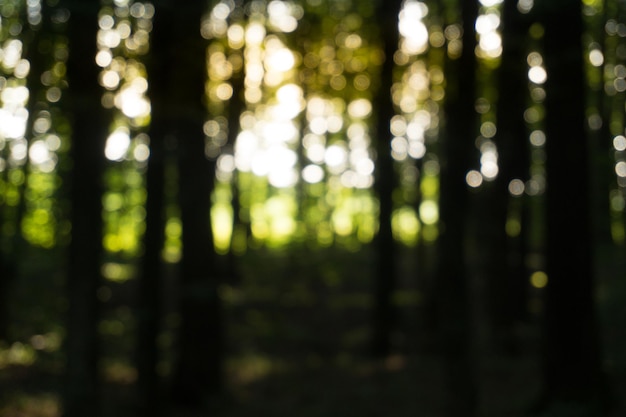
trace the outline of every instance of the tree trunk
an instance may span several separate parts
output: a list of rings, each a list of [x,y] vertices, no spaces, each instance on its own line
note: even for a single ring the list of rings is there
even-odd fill
[[[441,351],[445,362],[446,400],[445,417],[468,417],[474,415],[476,398],[471,367],[470,316],[469,293],[465,263],[464,243],[466,234],[468,193],[465,177],[468,170],[475,135],[477,131],[475,109],[476,60],[474,52],[476,44],[475,23],[478,11],[477,1],[462,1],[459,6],[463,31],[461,56],[455,59],[448,54],[445,64],[446,96],[444,105],[445,121],[444,132],[440,139],[440,180],[438,262],[436,272],[436,295],[438,302],[438,320]]]
[[[613,99],[605,93],[606,67],[612,54],[607,50],[607,39],[605,25],[610,16],[612,11],[608,1],[604,0],[602,4],[602,12],[601,17],[595,19],[595,26],[589,29],[600,46],[604,57],[604,62],[595,70],[599,75],[596,84],[591,86],[590,103],[596,109],[601,121],[601,127],[593,132],[591,137],[593,145],[590,150],[593,156],[591,163],[592,168],[591,173],[591,195],[593,203],[592,210],[592,216],[593,222],[592,227],[594,240],[603,248],[610,248],[613,244],[611,230],[611,215],[610,198],[611,186],[615,179],[611,155],[613,148],[612,141],[613,137],[611,126]]]
[[[168,105],[168,98],[171,93],[170,81],[173,63],[169,59],[167,52],[175,48],[171,43],[173,39],[167,30],[168,15],[158,8],[160,2],[156,2],[157,10],[154,18],[151,39],[151,53],[148,58],[148,73],[150,85],[151,113],[150,138],[150,156],[148,162],[146,180],[146,208],[145,233],[143,239],[144,254],[141,260],[141,271],[138,282],[137,343],[136,361],[138,374],[137,387],[139,416],[158,416],[162,408],[159,377],[156,371],[159,359],[159,351],[157,341],[161,328],[162,311],[163,265],[161,254],[163,249],[165,236],[164,231],[165,224],[164,201],[165,173],[165,141],[171,124]]]
[[[243,223],[241,217],[241,205],[238,172],[234,169],[232,173],[231,186],[233,216],[231,242],[227,256],[226,269],[226,274],[228,278],[228,282],[234,285],[240,283],[240,275],[237,263],[238,251],[241,244],[238,240],[242,239],[241,234],[250,226]],[[245,89],[244,81],[245,79],[245,66],[242,65],[241,71],[233,74],[231,81],[233,89],[233,94],[230,102],[228,106],[228,137],[227,142],[233,155],[235,154],[235,146],[237,137],[241,130],[240,121],[241,113],[245,110],[246,106],[244,95]]]
[[[583,28],[581,4],[575,0],[544,3],[543,17],[545,21],[545,61],[548,78],[546,85],[546,127],[547,219],[547,274],[549,279],[545,295],[543,362],[543,375],[545,387],[545,400],[550,404],[574,403],[588,409],[588,415],[601,415],[591,409],[600,403],[603,386],[594,302],[594,283],[592,269],[592,256],[588,147],[585,122],[585,88],[582,38]],[[555,21],[568,22],[564,25],[553,25]]]
[[[381,76],[381,84],[373,103],[377,119],[377,172],[375,189],[379,202],[379,228],[375,240],[378,259],[375,281],[373,332],[372,347],[374,355],[380,357],[387,356],[390,352],[390,336],[396,320],[391,298],[396,282],[395,251],[392,231],[393,191],[396,185],[393,162],[390,145],[391,141],[390,122],[395,113],[391,92],[393,84],[394,55],[398,48],[399,35],[398,30],[398,17],[402,4],[400,0],[394,0],[387,2],[380,2],[378,15],[381,20],[380,26],[382,33],[385,60],[383,64]]]
[[[100,281],[100,263],[102,235],[102,210],[101,203],[104,142],[107,136],[109,120],[100,103],[101,89],[98,83],[99,69],[95,62],[98,23],[99,1],[69,0],[64,3],[71,14],[68,24],[69,57],[67,63],[67,75],[70,88],[67,94],[67,102],[72,116],[72,151],[73,168],[70,180],[71,185],[71,243],[69,249],[69,260],[67,286],[69,307],[67,328],[66,351],[67,358],[64,403],[64,417],[81,417],[98,414],[98,355],[99,351],[98,332],[99,305],[96,294]]]
[[[505,0],[502,13],[502,28],[503,50],[498,78],[499,94],[496,110],[498,131],[495,139],[499,156],[499,174],[493,184],[486,184],[486,200],[482,212],[484,223],[478,226],[482,235],[478,241],[483,243],[486,255],[485,264],[487,285],[486,289],[490,339],[490,346],[498,350],[511,350],[514,346],[512,331],[516,323],[523,318],[527,299],[528,278],[523,260],[525,251],[523,234],[526,224],[521,225],[521,236],[514,240],[507,235],[506,225],[514,204],[518,206],[519,220],[523,220],[524,196],[512,197],[509,191],[509,184],[514,178],[526,182],[529,176],[529,164],[528,133],[523,114],[528,96],[525,41],[527,37],[528,25],[518,10],[516,0]]]
[[[161,330],[162,308],[163,264],[161,256],[164,243],[164,173],[165,167],[163,143],[164,139],[159,123],[153,118],[151,129],[150,156],[146,181],[147,198],[146,205],[145,235],[143,241],[144,254],[141,263],[141,273],[138,281],[137,350],[136,354],[138,377],[137,383],[138,389],[139,410],[142,416],[155,416],[159,413],[161,402],[159,377],[156,372],[159,359],[159,352],[157,340]],[[153,116],[159,114],[153,110]]]
[[[182,258],[180,268],[180,306],[181,322],[178,338],[178,355],[173,378],[173,400],[184,407],[201,408],[221,389],[222,335],[215,254],[210,219],[211,195],[214,180],[215,162],[206,158],[203,125],[206,112],[202,104],[204,93],[206,44],[200,35],[200,20],[206,2],[197,0],[180,7],[168,2],[162,3],[168,6],[161,9],[160,13],[168,13],[173,49],[168,51],[173,64],[170,82],[176,87],[169,98],[173,117],[173,134],[177,138],[179,147],[179,201],[183,226],[182,235]]]

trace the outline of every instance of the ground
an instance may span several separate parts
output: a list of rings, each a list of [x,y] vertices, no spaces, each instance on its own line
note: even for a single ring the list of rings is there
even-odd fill
[[[441,417],[444,400],[442,363],[421,317],[424,307],[421,281],[415,277],[414,248],[400,249],[398,290],[394,298],[399,317],[392,333],[393,354],[384,359],[373,359],[368,353],[369,327],[374,259],[370,248],[364,247],[359,250],[302,248],[279,252],[262,249],[251,251],[239,259],[238,277],[225,280],[221,293],[226,309],[226,352],[224,393],[218,398],[207,399],[212,417],[271,417],[293,415],[300,417],[333,417],[402,416]],[[17,294],[27,302],[11,307],[18,315],[13,331],[19,340],[0,346],[0,417],[60,417],[59,392],[62,388],[60,343],[62,310],[60,271],[48,276],[41,275],[48,259],[24,269],[28,281],[17,286]],[[540,393],[538,320],[532,319],[514,328],[518,348],[508,354],[485,349],[480,320],[476,324],[473,354],[473,365],[480,417],[525,417]],[[103,341],[103,388],[102,417],[133,417],[132,396],[136,374],[132,364],[133,328],[132,303],[134,286],[131,280],[106,283],[105,313],[100,328]],[[605,362],[615,399],[611,417],[626,416],[626,405],[618,393],[626,392],[626,368],[624,326],[626,285],[616,273],[623,264],[602,263],[598,300],[605,354]],[[175,328],[177,317],[173,312],[164,319],[165,332],[161,340],[164,361],[159,368],[164,376],[163,389],[165,398],[173,337],[167,330]],[[567,405],[560,405],[537,417],[596,417],[591,414],[583,414]],[[162,416],[197,417],[192,413],[175,409]]]

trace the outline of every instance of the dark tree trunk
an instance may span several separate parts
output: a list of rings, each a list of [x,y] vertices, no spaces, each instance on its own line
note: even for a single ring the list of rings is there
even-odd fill
[[[226,275],[231,284],[238,284],[240,280],[237,262],[237,253],[241,244],[242,232],[245,237],[242,239],[247,240],[247,239],[249,224],[243,224],[241,217],[241,205],[237,171],[235,169],[232,174],[231,185],[233,217],[232,227],[231,244],[227,256]],[[241,129],[240,122],[241,113],[245,110],[246,106],[244,95],[245,89],[245,67],[243,64],[240,72],[234,73],[231,79],[233,90],[233,94],[230,102],[228,106],[228,137],[227,142],[233,156],[237,137]]]
[[[545,387],[545,399],[548,404],[576,403],[585,407],[591,407],[598,404],[603,390],[601,365],[594,302],[594,283],[592,269],[592,257],[588,148],[585,121],[585,88],[582,38],[583,28],[581,3],[574,1],[544,2],[542,13],[545,23],[545,61],[548,78],[546,85],[546,107],[547,197],[547,273],[549,279],[545,295],[543,362],[543,375]],[[553,21],[564,21],[566,25],[553,25]],[[601,415],[588,409],[588,415]]]
[[[605,61],[595,70],[599,75],[596,84],[591,86],[590,103],[597,111],[601,121],[601,127],[590,134],[593,145],[590,150],[593,156],[591,163],[591,195],[593,203],[592,210],[592,236],[602,249],[612,247],[610,193],[614,179],[614,171],[612,167],[611,153],[613,149],[612,140],[611,123],[613,102],[613,98],[605,93],[605,73],[607,64],[611,54],[607,49],[607,39],[605,25],[611,15],[610,4],[606,0],[602,1],[602,12],[601,17],[595,19],[595,25],[590,29],[601,48]]]
[[[9,304],[11,291],[15,280],[16,266],[12,255],[9,242],[13,240],[11,236],[1,236],[2,247],[0,249],[0,341],[6,342],[9,337],[9,326],[11,319],[11,310]],[[10,221],[7,214],[9,208],[3,203],[0,207],[0,222],[2,222],[2,226],[0,230],[2,234],[6,233],[4,230]]]
[[[502,14],[502,28],[503,50],[498,78],[499,94],[496,110],[498,131],[495,139],[499,155],[499,174],[493,184],[487,184],[485,203],[482,212],[484,223],[478,226],[481,235],[479,240],[484,246],[486,257],[485,262],[488,317],[490,328],[490,346],[498,350],[515,348],[512,331],[516,322],[522,320],[526,309],[528,280],[524,263],[525,241],[524,236],[526,224],[522,224],[520,236],[514,239],[507,235],[506,224],[514,206],[520,221],[524,219],[524,196],[512,197],[509,191],[509,184],[514,178],[526,182],[529,176],[529,164],[528,133],[524,117],[524,111],[528,97],[528,85],[526,61],[526,46],[528,24],[517,9],[517,0],[504,0]]]
[[[136,356],[138,376],[137,384],[138,388],[139,410],[142,416],[157,416],[161,405],[160,382],[156,371],[159,358],[159,352],[157,341],[161,329],[162,309],[162,301],[161,296],[163,285],[163,265],[161,255],[164,242],[164,173],[165,167],[162,131],[158,131],[160,123],[153,118],[151,129],[150,156],[146,181],[147,198],[146,203],[146,227],[143,246],[144,254],[141,263],[141,272],[138,283],[137,342],[137,351]],[[159,114],[153,109],[153,116]]]
[[[209,396],[218,392],[221,384],[221,336],[220,305],[217,293],[218,286],[209,211],[214,169],[214,164],[205,158],[202,134],[202,124],[194,120],[187,120],[184,128],[178,131],[180,140],[179,145],[180,204],[183,227],[183,251],[181,264],[180,299],[181,324],[178,338],[179,348],[177,365],[174,380],[174,394],[175,400],[187,405],[200,405]]]
[[[379,202],[379,228],[375,240],[378,260],[375,281],[373,332],[372,347],[374,355],[383,357],[391,353],[390,337],[395,321],[395,314],[392,304],[391,296],[396,284],[395,245],[392,231],[393,191],[396,185],[393,162],[390,149],[391,137],[390,122],[395,113],[391,91],[393,84],[394,55],[398,48],[399,35],[398,30],[398,15],[401,9],[402,1],[394,0],[380,3],[378,13],[385,57],[381,75],[381,84],[374,100],[374,105],[377,121],[376,131],[377,137],[377,172],[375,189]]]
[[[72,226],[67,285],[69,307],[67,328],[66,351],[67,358],[64,403],[64,417],[79,417],[98,414],[98,327],[99,307],[96,294],[100,281],[100,263],[102,235],[102,211],[101,202],[104,141],[107,135],[109,120],[100,103],[101,89],[98,83],[99,69],[95,62],[98,23],[99,1],[69,0],[64,3],[71,14],[68,26],[69,57],[67,63],[67,75],[70,88],[67,94],[67,101],[72,119],[72,151],[73,168],[70,180],[71,192],[71,222]]]
[[[463,30],[463,44],[460,57],[453,59],[448,55],[445,63],[446,95],[444,106],[445,118],[444,132],[441,137],[439,218],[438,262],[436,270],[436,295],[438,303],[438,322],[440,337],[440,346],[445,364],[446,392],[447,397],[445,415],[449,417],[468,417],[474,415],[476,402],[471,365],[469,289],[467,279],[464,244],[466,235],[468,194],[465,177],[469,167],[469,158],[472,152],[475,135],[477,131],[475,109],[476,60],[474,52],[476,44],[475,25],[478,9],[477,1],[462,1],[459,5]]]
[[[200,20],[206,2],[197,0],[180,7],[169,2],[162,2],[168,6],[160,10],[169,17],[173,49],[168,51],[173,64],[171,82],[176,84],[169,99],[174,120],[173,133],[179,143],[179,201],[183,226],[182,235],[182,258],[180,266],[180,304],[181,322],[178,338],[178,354],[173,377],[173,400],[184,407],[201,408],[221,389],[222,335],[215,254],[210,219],[211,193],[213,189],[215,163],[206,157],[203,124],[206,112],[203,103],[204,94],[206,45],[200,34]]]
[[[13,311],[11,304],[11,298],[16,280],[18,275],[18,269],[15,246],[15,242],[22,239],[15,235],[21,233],[19,224],[17,221],[18,216],[16,208],[4,205],[0,207],[2,218],[2,228],[1,232],[7,236],[2,236],[2,245],[0,248],[0,341],[8,342],[11,336],[11,324]],[[8,184],[8,178],[3,181]]]
[[[156,371],[159,359],[159,351],[157,341],[161,328],[162,311],[163,265],[161,255],[164,244],[165,215],[164,210],[165,167],[166,157],[164,144],[171,124],[168,105],[168,98],[171,93],[171,84],[172,66],[176,64],[170,60],[167,51],[175,48],[168,30],[169,19],[167,14],[158,8],[160,3],[155,1],[157,8],[154,19],[151,40],[151,53],[148,59],[148,73],[150,84],[151,114],[150,137],[150,156],[148,162],[146,180],[146,226],[143,242],[144,253],[141,262],[141,271],[138,282],[138,310],[137,314],[138,326],[136,359],[138,375],[137,386],[139,416],[159,416],[162,408],[159,376]]]

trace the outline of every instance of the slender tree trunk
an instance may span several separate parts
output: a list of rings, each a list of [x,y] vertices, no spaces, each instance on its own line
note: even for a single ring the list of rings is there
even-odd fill
[[[138,390],[138,411],[141,416],[159,416],[162,409],[162,398],[157,367],[159,359],[159,351],[157,341],[161,328],[162,311],[163,265],[161,255],[164,244],[165,215],[164,210],[165,164],[165,142],[170,124],[168,98],[171,92],[170,81],[173,63],[169,60],[167,51],[176,47],[170,44],[173,38],[168,34],[168,15],[158,8],[160,2],[156,2],[157,9],[153,22],[153,29],[151,39],[151,53],[148,59],[148,73],[150,84],[151,114],[150,137],[150,156],[148,162],[146,181],[146,229],[143,239],[144,253],[141,263],[141,272],[138,283],[138,327],[136,356],[138,376],[137,386]]]
[[[605,25],[611,14],[610,5],[604,0],[602,4],[602,15],[595,19],[595,26],[591,29],[602,49],[601,50],[604,56],[604,61],[596,71],[600,74],[598,81],[592,88],[592,93],[590,97],[591,104],[595,105],[602,124],[591,137],[594,145],[591,149],[593,157],[591,162],[592,170],[591,181],[593,185],[591,189],[593,204],[592,208],[593,230],[593,238],[604,248],[612,247],[610,194],[611,186],[614,180],[611,156],[613,136],[611,130],[611,109],[613,102],[613,98],[606,95],[604,85],[606,80],[605,71],[610,54],[607,50],[606,33]]]
[[[170,98],[174,120],[173,132],[179,143],[179,201],[183,226],[182,235],[182,258],[180,268],[180,304],[181,322],[178,338],[178,355],[173,378],[173,391],[174,401],[186,407],[201,408],[221,389],[222,336],[220,303],[217,293],[218,283],[215,254],[210,219],[211,195],[214,180],[215,164],[206,157],[203,124],[206,112],[203,105],[204,93],[206,44],[200,36],[200,18],[205,10],[205,1],[188,1],[183,8],[167,1],[169,7],[162,9],[168,16],[175,49],[168,51],[174,64],[171,82],[177,85]]]
[[[582,38],[583,29],[581,5],[578,1],[556,1],[544,4],[545,36],[545,61],[548,78],[546,85],[546,107],[547,197],[547,265],[548,283],[545,296],[543,367],[546,401],[550,404],[574,403],[588,408],[588,415],[600,415],[599,411],[591,408],[599,403],[603,389],[599,345],[594,304],[594,284],[592,268],[592,254],[588,148],[585,121],[585,89]],[[550,23],[558,20],[568,24],[557,26]]]
[[[230,283],[235,284],[240,282],[237,260],[237,246],[241,244],[236,240],[241,239],[240,234],[249,226],[242,224],[241,215],[241,206],[238,174],[235,169],[232,174],[231,185],[233,217],[232,228],[231,243],[227,257],[226,272]],[[245,110],[246,105],[244,96],[245,88],[244,82],[245,78],[245,66],[242,65],[241,72],[233,74],[231,81],[233,89],[233,95],[228,107],[228,143],[234,156],[237,137],[241,129],[240,122],[241,113]]]
[[[493,184],[487,184],[486,199],[482,212],[485,223],[478,226],[484,234],[479,241],[483,242],[487,256],[485,262],[487,285],[487,303],[491,337],[490,344],[493,348],[511,350],[514,346],[511,332],[515,323],[522,318],[526,299],[528,282],[523,261],[524,244],[514,249],[514,241],[507,235],[506,224],[514,204],[518,205],[519,220],[523,219],[522,213],[524,201],[513,201],[513,198],[524,199],[524,196],[512,197],[509,191],[509,184],[514,178],[526,182],[529,175],[529,154],[526,123],[523,114],[528,96],[525,43],[528,26],[518,9],[516,0],[504,0],[502,15],[502,30],[503,48],[498,83],[500,95],[496,106],[498,131],[496,138],[499,156],[499,174]],[[521,225],[522,231],[526,225]]]
[[[0,300],[0,341],[7,341],[9,337],[9,330],[11,319],[11,315],[10,300],[17,273],[17,269],[14,244],[16,240],[15,234],[20,233],[20,226],[17,220],[18,216],[13,212],[17,211],[3,200],[0,204]],[[8,189],[10,182],[8,175],[3,175],[2,181]],[[7,173],[10,169],[6,169]]]
[[[179,332],[179,347],[178,360],[174,380],[174,399],[185,405],[199,406],[211,395],[215,394],[221,389],[221,364],[222,348],[220,303],[217,293],[218,286],[209,211],[212,186],[214,166],[204,155],[204,145],[198,132],[202,133],[202,124],[189,119],[185,128],[179,131],[181,140],[179,144],[180,202],[183,227],[183,258],[181,262],[180,296],[180,309],[182,321]]]
[[[385,59],[382,69],[380,88],[374,100],[374,104],[377,120],[377,172],[375,188],[379,202],[379,228],[375,240],[375,244],[378,255],[378,261],[375,280],[374,309],[374,322],[372,346],[374,355],[383,357],[391,353],[390,337],[395,321],[395,314],[392,304],[391,296],[396,284],[395,245],[392,231],[393,191],[396,185],[393,162],[390,150],[391,135],[390,128],[390,122],[395,113],[391,92],[393,84],[394,55],[398,48],[398,15],[401,9],[402,1],[394,0],[380,3],[378,15],[380,19]]]
[[[7,341],[9,337],[9,324],[11,320],[11,311],[9,306],[10,294],[14,279],[14,263],[10,261],[9,252],[9,245],[10,237],[6,237],[2,236],[2,246],[0,249],[0,331],[0,341]],[[8,208],[3,204],[0,208],[0,220],[3,226],[9,222],[4,218]]]
[[[98,81],[99,69],[95,62],[99,4],[97,0],[69,0],[64,3],[71,14],[68,24],[69,57],[67,63],[67,75],[70,87],[66,97],[72,116],[72,150],[73,168],[71,178],[71,221],[72,227],[70,243],[67,287],[69,304],[66,346],[67,363],[64,402],[64,417],[81,417],[98,414],[98,355],[99,351],[98,332],[99,305],[96,294],[100,281],[100,262],[102,235],[102,213],[101,202],[104,141],[108,130],[108,119],[100,103],[101,91]]]
[[[461,56],[453,60],[449,55],[445,63],[446,87],[444,134],[441,138],[439,219],[438,261],[436,275],[440,345],[444,359],[447,394],[445,417],[468,417],[474,415],[476,398],[471,365],[469,289],[465,263],[464,243],[466,234],[468,193],[465,177],[469,166],[469,157],[472,151],[476,127],[475,101],[476,61],[474,52],[476,44],[475,25],[478,9],[477,1],[462,1],[459,6],[463,31]]]
[[[146,182],[147,195],[146,204],[146,228],[144,238],[144,255],[141,262],[141,272],[138,283],[137,346],[136,361],[137,359],[139,408],[142,416],[159,416],[161,401],[159,376],[156,371],[159,359],[159,351],[157,341],[161,329],[162,309],[162,294],[163,266],[161,255],[164,243],[164,169],[163,131],[158,132],[160,123],[153,119],[151,133],[150,157]],[[159,113],[153,111],[153,116]]]

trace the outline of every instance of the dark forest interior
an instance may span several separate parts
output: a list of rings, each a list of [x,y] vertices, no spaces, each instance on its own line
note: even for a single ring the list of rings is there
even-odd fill
[[[617,417],[626,415],[626,0],[157,0],[1,0],[0,5],[0,417],[370,416],[471,417]]]

